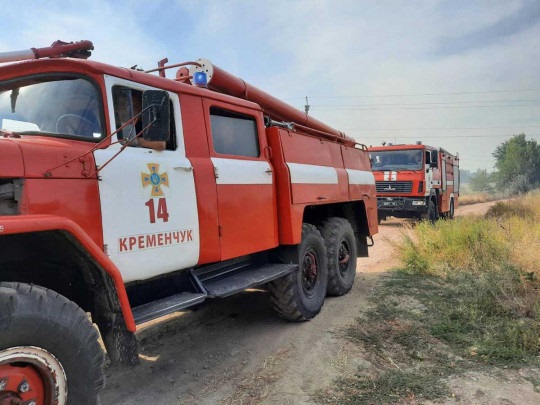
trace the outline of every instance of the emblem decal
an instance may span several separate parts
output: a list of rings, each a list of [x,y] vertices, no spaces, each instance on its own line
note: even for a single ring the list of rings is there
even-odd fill
[[[159,164],[151,163],[147,164],[149,173],[141,172],[141,180],[143,188],[151,186],[151,197],[160,197],[165,195],[162,189],[162,186],[170,187],[169,182],[168,176],[167,172],[159,173]]]

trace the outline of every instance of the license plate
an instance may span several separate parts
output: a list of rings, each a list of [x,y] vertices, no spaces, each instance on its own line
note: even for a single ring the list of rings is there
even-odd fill
[[[383,202],[383,205],[386,206],[396,206],[396,202]]]

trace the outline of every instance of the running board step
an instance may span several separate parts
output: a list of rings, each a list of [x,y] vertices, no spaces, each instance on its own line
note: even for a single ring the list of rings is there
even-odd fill
[[[132,308],[132,311],[135,321],[138,324],[184,309],[202,302],[206,299],[207,294],[201,293],[195,293],[183,292],[155,301]]]
[[[210,297],[225,297],[249,288],[261,285],[286,275],[297,269],[298,265],[294,264],[269,264],[255,268],[251,267],[247,268],[240,272],[225,275],[225,277],[217,277],[204,280],[200,279],[201,284],[206,290]]]

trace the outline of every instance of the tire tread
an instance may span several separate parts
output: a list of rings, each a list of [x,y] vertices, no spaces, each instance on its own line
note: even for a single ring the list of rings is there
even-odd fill
[[[338,254],[337,249],[341,241],[342,234],[349,231],[352,238],[352,242],[350,248],[354,254],[351,260],[356,261],[357,258],[354,232],[350,223],[347,219],[339,217],[332,217],[324,221],[320,229],[325,243],[328,254],[328,279],[327,294],[333,296],[341,296],[347,294],[351,289],[354,283],[354,276],[350,285],[344,285],[339,278],[337,263],[334,263],[334,259]],[[356,272],[356,263],[352,266]]]
[[[88,374],[79,377],[81,381],[78,386],[83,388],[85,392],[81,398],[77,397],[77,402],[85,404],[97,404],[99,392],[105,385],[105,377],[103,369],[105,360],[103,351],[98,342],[99,335],[83,310],[73,302],[54,291],[40,286],[22,283],[8,282],[0,282],[0,351],[12,345],[16,337],[8,336],[11,331],[3,329],[2,324],[8,325],[20,319],[32,319],[51,332],[51,336],[41,337],[37,339],[43,339],[49,343],[55,339],[64,340],[66,330],[74,332],[70,337],[78,342],[77,347],[69,347],[74,365],[78,366],[84,362],[88,364]],[[74,396],[80,395],[80,393],[69,391],[68,394],[71,404]],[[68,379],[68,388],[72,387]],[[56,332],[56,337],[52,335]]]
[[[297,280],[298,276],[297,272],[294,272],[269,283],[268,288],[270,295],[270,299],[276,312],[282,317],[288,320],[299,322],[309,320],[319,313],[322,305],[314,310],[305,307],[302,301],[300,287]],[[326,274],[326,266],[325,262],[326,256],[324,242],[318,229],[314,225],[304,223],[302,229],[302,240],[304,241],[306,236],[311,233],[315,234],[321,239],[322,255],[321,260],[324,262],[319,264],[325,268],[319,269]],[[298,255],[294,258],[290,258],[292,262],[298,262]],[[326,289],[327,280],[325,278],[324,283]]]

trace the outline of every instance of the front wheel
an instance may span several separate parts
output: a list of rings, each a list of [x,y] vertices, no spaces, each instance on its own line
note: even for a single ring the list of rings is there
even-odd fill
[[[354,283],[356,272],[357,253],[354,232],[350,224],[345,218],[333,217],[324,222],[320,230],[326,245],[328,264],[328,282],[327,291],[328,295],[336,296],[340,296],[344,295],[350,291]]]
[[[105,380],[103,371],[104,355],[98,341],[98,333],[82,310],[74,303],[54,292],[45,288],[21,283],[12,283],[2,282],[0,286],[0,403],[56,404],[60,405],[71,404],[97,404],[99,391],[103,388]]]
[[[269,283],[268,287],[272,303],[277,313],[288,320],[299,321],[309,320],[319,313],[323,305],[326,293],[328,279],[327,256],[324,241],[318,229],[310,224],[303,224],[302,231],[302,240],[297,250],[293,251],[293,257],[285,258],[287,262],[298,264],[298,270]]]
[[[428,205],[427,214],[426,216],[429,222],[434,223],[437,221],[438,217],[437,208],[433,200],[429,200]]]

